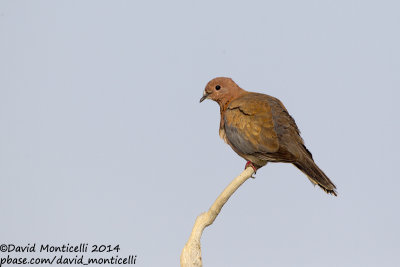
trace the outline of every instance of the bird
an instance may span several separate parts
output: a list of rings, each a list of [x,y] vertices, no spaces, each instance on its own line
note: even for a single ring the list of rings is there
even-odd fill
[[[332,195],[337,196],[336,186],[328,177],[317,165],[314,161],[312,154],[305,145],[299,129],[294,120],[280,100],[272,96],[265,94],[247,91],[238,86],[231,78],[225,77],[217,77],[208,82],[200,99],[200,103],[207,99],[213,100],[219,104],[220,110],[220,116],[219,135],[238,155],[247,160],[246,167],[252,167],[256,171],[270,162],[274,162],[291,163],[306,175],[313,185],[317,185],[327,193]]]

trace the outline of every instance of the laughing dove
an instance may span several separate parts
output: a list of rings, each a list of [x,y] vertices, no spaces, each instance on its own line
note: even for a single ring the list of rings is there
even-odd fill
[[[242,89],[230,78],[219,77],[212,80],[207,84],[200,102],[206,99],[210,99],[215,101],[219,104],[221,118],[219,132],[220,137],[239,155],[248,161],[246,165],[253,167],[255,171],[270,162],[279,162],[292,163],[305,174],[314,185],[316,184],[326,192],[333,195],[337,196],[336,187],[320,168],[316,164],[313,159],[310,151],[305,146],[299,130],[294,120],[290,115],[280,100],[271,96],[259,93],[249,92]]]

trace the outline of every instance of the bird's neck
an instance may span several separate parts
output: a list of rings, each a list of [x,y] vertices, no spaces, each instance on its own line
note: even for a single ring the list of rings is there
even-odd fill
[[[224,97],[224,98],[217,101],[220,107],[220,110],[221,114],[225,111],[230,103],[234,100],[242,96],[248,92],[240,88],[237,88],[239,89],[235,91],[228,97]]]

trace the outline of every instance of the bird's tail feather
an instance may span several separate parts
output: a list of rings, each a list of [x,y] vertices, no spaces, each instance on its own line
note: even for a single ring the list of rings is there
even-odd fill
[[[306,174],[309,179],[312,183],[317,185],[327,193],[332,195],[337,196],[336,186],[333,183],[325,174],[316,164],[311,158],[307,157],[303,157],[303,159],[294,163],[293,164],[305,174]]]

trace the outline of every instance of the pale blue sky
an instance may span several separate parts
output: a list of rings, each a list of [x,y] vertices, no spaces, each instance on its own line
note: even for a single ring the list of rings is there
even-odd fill
[[[218,105],[210,101],[198,103],[205,85],[210,79],[219,76],[230,76],[244,89],[269,94],[280,99],[295,119],[316,162],[337,185],[339,196],[334,198],[313,187],[302,173],[290,164],[270,164],[260,170],[255,179],[247,181],[226,205],[213,225],[205,230],[202,240],[204,266],[396,266],[400,250],[399,177],[397,169],[400,129],[399,123],[400,53],[400,5],[398,1],[42,1],[1,1],[0,7],[0,243],[105,243],[120,244],[123,254],[138,254],[138,266],[178,266],[181,250],[188,238],[196,216],[207,209],[222,190],[244,167],[245,161],[236,155],[218,136],[219,112]]]

